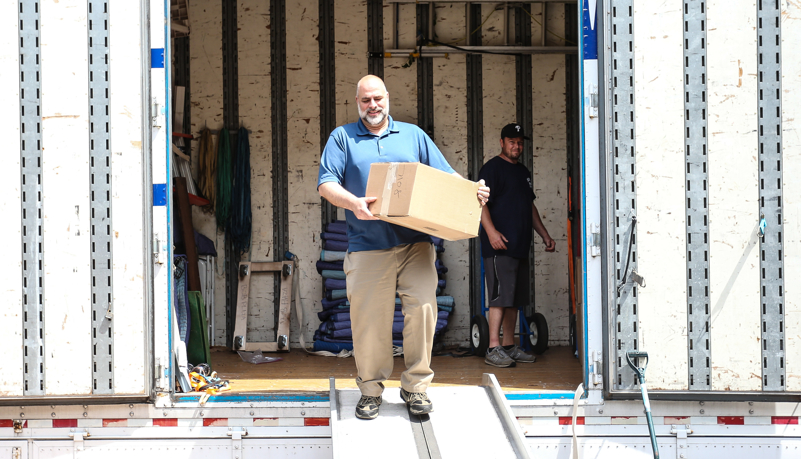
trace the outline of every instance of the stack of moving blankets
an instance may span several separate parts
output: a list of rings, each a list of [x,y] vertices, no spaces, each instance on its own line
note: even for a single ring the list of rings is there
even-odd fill
[[[343,263],[348,248],[347,225],[346,221],[336,221],[328,224],[321,235],[323,246],[320,259],[316,265],[318,273],[323,277],[325,294],[322,300],[322,311],[318,313],[321,324],[314,335],[314,351],[324,350],[336,353],[344,349],[353,350],[350,314],[350,305],[347,299],[346,286],[346,278],[343,268]],[[454,297],[442,295],[446,285],[444,277],[448,270],[438,257],[435,262],[438,275],[437,299],[438,307],[435,341],[442,334],[447,326],[449,317],[454,307]],[[403,317],[400,299],[395,297],[395,319],[393,323],[393,344],[402,347]],[[438,256],[445,251],[443,240],[439,238],[431,237]]]

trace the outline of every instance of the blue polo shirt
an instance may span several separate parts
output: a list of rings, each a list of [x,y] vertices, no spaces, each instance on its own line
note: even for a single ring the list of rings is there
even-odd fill
[[[379,136],[369,132],[360,119],[356,122],[338,127],[331,133],[321,157],[318,179],[318,187],[325,182],[335,182],[357,197],[364,197],[371,164],[387,162],[418,162],[449,173],[454,172],[440,151],[426,133],[416,126],[408,123],[395,122],[390,115],[387,129]],[[349,252],[386,249],[405,244],[430,241],[430,236],[414,230],[380,221],[358,220],[352,211],[346,209],[346,219],[348,224]]]

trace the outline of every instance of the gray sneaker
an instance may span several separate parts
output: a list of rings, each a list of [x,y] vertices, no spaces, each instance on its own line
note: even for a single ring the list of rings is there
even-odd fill
[[[521,348],[516,345],[510,350],[505,351],[510,358],[516,362],[528,363],[532,363],[536,362],[536,357],[523,351]]]
[[[515,361],[510,357],[502,346],[497,346],[487,351],[485,359],[485,363],[497,367],[511,367],[515,366]]]
[[[406,404],[411,414],[420,416],[421,415],[433,412],[433,406],[425,391],[421,393],[412,392],[408,392],[401,388],[401,397]]]
[[[379,408],[382,402],[382,396],[375,397],[362,395],[356,407],[355,414],[357,418],[370,420],[374,419],[378,416]]]

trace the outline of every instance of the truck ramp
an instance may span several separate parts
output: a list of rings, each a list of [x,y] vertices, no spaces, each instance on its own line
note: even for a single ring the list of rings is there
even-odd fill
[[[529,458],[523,433],[505,398],[494,375],[484,373],[481,386],[451,387],[432,387],[427,390],[436,410],[429,415],[416,416],[409,413],[398,388],[389,388],[384,391],[378,419],[362,420],[355,417],[355,408],[361,395],[358,389],[336,389],[334,377],[330,379],[331,424],[333,455],[334,459],[368,456],[386,458],[420,459],[481,457],[490,458]]]

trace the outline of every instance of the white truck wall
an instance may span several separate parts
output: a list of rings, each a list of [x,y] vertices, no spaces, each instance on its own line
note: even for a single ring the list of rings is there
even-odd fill
[[[466,54],[454,54],[447,58],[433,58],[434,132],[433,139],[453,169],[464,177],[467,177],[467,99]],[[446,250],[441,256],[442,262],[447,268],[445,293],[453,297],[456,305],[449,319],[448,330],[444,336],[446,342],[463,342],[469,333],[470,317],[469,290],[468,285],[469,275],[469,240],[446,242]],[[465,24],[465,10],[463,4],[441,4],[434,8],[436,40],[448,43],[463,43]]]
[[[686,354],[683,350],[687,345],[687,305],[685,273],[686,261],[684,194],[675,192],[684,188],[684,147],[680,140],[684,135],[684,114],[682,53],[683,45],[682,29],[675,25],[681,23],[683,5],[679,2],[637,2],[634,6],[634,22],[641,24],[648,20],[649,27],[634,27],[635,57],[635,105],[637,136],[636,162],[638,169],[637,191],[638,207],[638,227],[647,229],[647,236],[638,238],[638,258],[643,263],[661,261],[660,275],[647,276],[647,287],[637,290],[641,304],[658,304],[660,307],[643,307],[639,310],[641,345],[649,354],[648,380],[660,382],[659,388],[680,390],[687,389],[687,381],[681,378],[675,379],[675,374],[686,375],[688,370]],[[660,94],[659,104],[655,103],[648,95]]]
[[[6,351],[3,365],[4,371],[0,373],[0,396],[20,396],[23,392],[23,380],[18,376],[23,374],[22,313],[22,295],[21,274],[0,276],[0,335],[7,338],[9,344]],[[8,222],[21,222],[21,207],[20,142],[8,141],[6,147],[4,165],[0,171],[0,212]],[[5,139],[20,139],[20,125],[19,121],[20,105],[19,83],[17,72],[2,71],[0,78],[0,106],[5,107],[0,113],[0,136]],[[3,2],[0,9],[0,68],[9,69],[19,69],[17,12],[17,3]],[[22,251],[21,224],[11,224],[0,225],[0,238],[7,244],[4,258],[5,272],[19,273],[22,265]]]
[[[542,239],[533,232],[535,259],[534,265],[536,310],[547,318],[549,333],[549,342],[566,345],[569,337],[569,318],[570,312],[567,231],[568,209],[568,191],[566,106],[565,55],[532,55],[533,121],[532,142],[534,146],[532,178],[537,198],[535,202],[543,222],[550,235],[556,242],[556,253],[545,252]],[[548,4],[546,11],[547,45],[566,46],[570,44],[562,40],[565,36],[565,4]],[[542,22],[542,5],[532,4],[532,43],[537,46],[541,31],[538,21]],[[491,138],[499,138],[498,130],[493,133],[484,133]],[[573,225],[579,225],[580,217],[576,212]],[[573,196],[573,202],[578,204],[580,196]],[[578,290],[576,296],[581,296]]]
[[[291,321],[290,336],[295,342],[301,330],[305,335],[306,342],[310,344],[313,332],[320,323],[315,313],[320,310],[318,305],[322,290],[320,277],[317,273],[315,265],[320,255],[321,242],[319,236],[321,225],[320,197],[316,189],[319,162],[320,140],[320,90],[318,63],[318,0],[299,0],[295,2],[287,2],[287,62],[288,118],[287,122],[289,203],[289,248],[300,260],[294,281],[300,282],[302,303],[304,307],[303,324],[297,326],[297,317]]]
[[[142,138],[144,134],[142,124],[134,121],[143,119],[142,95],[143,85],[141,50],[146,45],[141,36],[140,6],[138,2],[121,2],[109,10],[110,22],[115,25],[110,30],[110,73],[114,76],[110,80],[110,125],[112,156],[111,163],[113,188],[111,196],[112,208],[118,210],[114,215],[113,243],[114,253],[113,263],[114,307],[114,354],[115,374],[126,375],[115,380],[115,390],[125,393],[142,393],[147,372],[144,367],[150,363],[145,360],[146,351],[142,346],[148,339],[146,328],[141,325],[146,303],[145,292],[141,285],[145,270],[145,230],[142,223],[142,216],[146,210],[143,195],[144,172]],[[143,358],[132,358],[128,355],[134,350],[138,350]]]
[[[390,112],[395,120],[416,124],[418,116],[417,107],[417,61],[410,63],[404,58],[392,58],[384,60],[384,80],[390,94],[391,100]],[[398,49],[410,49],[416,47],[416,4],[398,4]],[[385,49],[391,47],[394,18],[395,11],[385,3],[384,12],[384,39]],[[411,64],[406,69],[402,66]]]
[[[320,239],[320,200],[315,187],[321,150],[319,128],[319,86],[318,1],[287,2],[287,132],[289,171],[289,249],[300,258],[300,286],[304,309],[304,335],[308,343],[319,323],[315,313],[321,310],[322,281],[314,266],[322,246]],[[534,179],[537,204],[545,224],[557,244],[557,254],[545,254],[539,237],[535,236],[536,254],[537,309],[548,318],[552,344],[567,343],[569,315],[566,234],[565,80],[564,56],[533,56],[534,94]],[[241,123],[250,130],[253,227],[252,251],[242,259],[272,260],[273,218],[271,136],[269,6],[250,0],[238,2],[239,110]],[[190,0],[192,30],[190,34],[192,131],[196,136],[206,124],[213,129],[222,128],[222,54],[219,0]],[[447,58],[434,58],[434,140],[455,170],[465,176],[467,160],[465,55],[452,54]],[[356,121],[355,84],[367,71],[367,8],[365,0],[337,3],[335,12],[336,98],[337,125]],[[483,72],[485,160],[497,155],[500,128],[515,120],[515,57],[485,55]],[[445,335],[446,344],[465,343],[470,319],[468,288],[468,244],[464,242],[448,242],[442,260],[448,268],[446,293],[454,296],[457,306]],[[417,123],[417,63],[403,69],[406,58],[385,58],[385,79],[391,99],[391,115],[398,121]],[[273,283],[269,275],[253,280],[251,287],[248,339],[265,341],[273,338]],[[213,216],[195,210],[193,216],[196,229],[217,242],[218,253],[217,290],[215,297],[216,343],[225,342],[224,237],[216,231]],[[464,40],[464,5],[442,4],[436,6],[436,33],[441,41]],[[399,48],[412,48],[415,42],[416,14],[415,4],[399,5]],[[564,6],[552,4],[548,11],[548,28],[559,37],[564,35]],[[499,10],[484,24],[484,44],[497,44],[503,16]],[[392,45],[393,7],[384,3],[385,49]],[[290,339],[297,344],[298,324],[293,318]],[[531,21],[535,45],[540,35],[538,23]],[[193,161],[197,158],[197,142],[193,142]],[[560,40],[550,34],[549,45]],[[531,15],[540,18],[537,5]]]
[[[89,70],[89,16],[86,2],[48,0],[37,3],[38,21],[24,20],[24,31],[39,30],[36,60],[41,66],[38,72],[21,69],[19,3],[5,2],[0,13],[5,26],[0,33],[0,61],[4,70],[0,76],[0,102],[2,106],[0,128],[7,142],[2,169],[0,207],[6,223],[0,233],[5,243],[0,290],[0,334],[7,339],[0,382],[0,396],[39,395],[43,396],[146,395],[148,390],[148,343],[145,289],[145,219],[143,153],[142,12],[140,2],[127,2],[110,8],[108,22],[94,22],[95,30],[105,27],[108,32],[108,71]],[[20,104],[20,77],[41,82],[34,113],[41,116],[41,124],[30,122],[31,111],[24,115],[26,133],[41,131],[41,175],[32,177],[41,184],[41,228],[27,227],[27,234],[41,234],[43,258],[41,277],[31,274],[22,278],[22,211],[33,212],[29,201],[38,199],[28,191],[28,204],[23,204],[21,142],[22,111]],[[40,365],[25,361],[25,352],[36,352],[23,346],[24,297],[32,304],[37,303],[35,286],[43,290],[42,381],[25,388],[24,377]],[[109,346],[94,343],[93,300],[102,310],[100,321],[108,313],[112,318]],[[95,165],[92,152],[106,147],[90,143],[90,132],[109,132],[109,157],[106,165]],[[112,379],[95,380],[94,369],[102,363],[95,356],[111,357],[111,366],[100,371],[111,373]],[[92,117],[89,102],[100,105],[106,96],[109,104],[105,107],[106,123]],[[108,81],[108,93],[90,92],[90,81]],[[94,296],[93,285],[110,284],[110,298]],[[90,186],[101,181],[110,184],[109,194],[97,196]],[[95,215],[95,205],[104,206],[110,202],[109,215]],[[94,235],[102,232],[112,240],[102,248]],[[97,254],[109,250],[112,259],[107,261]],[[27,311],[28,321],[36,321],[34,309]],[[25,4],[26,14],[34,10],[33,3]],[[90,167],[110,167],[105,173]],[[38,146],[28,143],[28,151],[35,151]]]
[[[800,3],[782,0],[781,6],[783,14],[781,23],[782,31],[781,47],[784,58],[782,62],[782,97],[789,102],[782,104],[782,127],[784,154],[784,172],[782,185],[785,197],[784,201],[785,271],[789,273],[801,273],[801,180],[797,179],[801,176],[801,104],[792,102],[801,92],[801,60],[793,57],[797,51],[797,44],[801,42],[801,7]],[[787,354],[787,389],[793,391],[801,391],[801,287],[794,282],[787,282],[785,291]]]
[[[716,391],[762,391],[762,311],[759,226],[760,220],[760,169],[759,130],[762,123],[759,111],[758,40],[761,33],[754,2],[739,3],[712,0],[706,1],[706,66],[708,138],[708,215],[711,390]],[[646,286],[637,288],[639,349],[649,352],[648,387],[654,390],[688,390],[687,295],[687,200],[685,196],[685,92],[683,9],[682,1],[633,2],[636,155],[637,271],[646,278]],[[801,387],[799,302],[792,280],[798,276],[799,231],[798,178],[801,145],[796,131],[797,93],[801,72],[789,44],[798,40],[799,7],[782,1],[781,46],[788,52],[782,56],[782,180],[784,265],[786,320],[784,324],[786,357],[782,364],[786,369],[787,391],[797,391]],[[768,216],[766,235],[779,230],[773,218]],[[776,77],[774,72],[765,72],[766,82]],[[692,272],[692,276],[705,276],[705,272]],[[777,167],[765,161],[765,169]],[[775,40],[770,33],[763,39]],[[765,59],[776,59],[771,53]]]
[[[190,33],[190,74],[191,128],[191,132],[197,137],[204,128],[215,130],[222,128],[223,118],[222,54],[222,40],[221,7],[220,2],[188,1],[188,8],[191,13],[190,26],[192,31],[202,31],[202,33]],[[225,343],[225,279],[224,234],[216,231],[216,221],[213,214],[205,214],[200,208],[193,206],[193,223],[197,231],[214,241],[217,252],[215,274],[214,316],[216,327],[214,331],[214,339],[216,343]],[[197,167],[199,160],[198,141],[192,141],[191,161],[193,173],[197,181]],[[218,138],[213,135],[215,152]],[[240,36],[247,33],[240,31]]]
[[[89,243],[89,194],[88,87],[87,20],[85,8],[56,8],[54,3],[42,2],[41,20],[42,130],[43,200],[53,202],[59,201],[59,205],[45,206],[43,229],[46,247],[44,300],[48,311],[53,311],[45,321],[47,392],[52,395],[69,395],[91,393],[91,353],[85,352],[91,348],[90,333],[73,334],[81,325],[90,323],[90,288],[74,289],[75,285],[91,286]]]
[[[709,165],[710,285],[710,292],[713,390],[761,390],[761,337],[759,251],[757,232],[760,218],[759,211],[757,107],[757,52],[756,15],[751,13],[754,5],[741,4],[735,9],[729,2],[714,0],[708,2],[709,112]],[[750,308],[737,307],[742,305],[754,305]]]
[[[272,206],[264,203],[272,203],[272,141],[271,84],[270,29],[269,2],[241,2],[237,5],[239,65],[239,106],[240,124],[250,130],[249,138],[251,151],[252,247],[249,253],[243,255],[242,260],[264,261],[273,259],[273,221]],[[273,328],[274,292],[273,275],[266,274],[251,278],[248,329],[248,340],[272,341],[274,336]],[[225,323],[224,315],[217,322],[217,329],[221,331],[221,340],[217,343],[224,343]],[[207,2],[209,11],[222,11],[219,2]],[[222,89],[222,70],[211,76],[218,79]],[[225,308],[224,298],[216,307],[218,311]],[[222,281],[219,285],[221,289],[225,285],[224,270],[221,270]],[[223,107],[221,99],[219,109],[221,128]],[[218,250],[218,258],[225,258],[224,253]],[[220,57],[222,63],[223,56],[221,52]],[[287,138],[292,137],[288,131]]]

